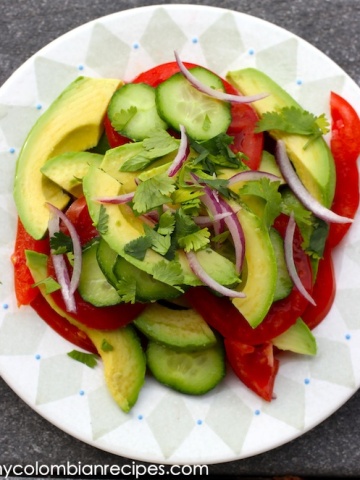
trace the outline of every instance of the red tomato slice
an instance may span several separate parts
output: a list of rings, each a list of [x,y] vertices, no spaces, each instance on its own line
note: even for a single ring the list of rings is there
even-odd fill
[[[237,104],[233,103],[231,108],[232,120],[227,132],[229,135],[234,137],[233,144],[231,147],[235,153],[242,152],[249,158],[243,161],[251,170],[258,170],[260,163],[263,149],[264,139],[263,133],[256,133],[254,132],[256,124],[259,119],[258,115],[250,104]],[[223,81],[227,93],[234,94],[238,94],[237,90],[224,80]]]
[[[109,143],[110,148],[115,148],[117,147],[131,142],[132,141],[128,138],[123,136],[116,131],[111,124],[111,123],[107,115],[105,115],[104,121],[104,125],[105,133]]]
[[[360,118],[352,106],[342,97],[332,91],[330,101],[330,105],[332,121],[331,132],[331,139],[330,144],[335,163],[336,175],[336,189],[333,203],[332,210],[339,214],[353,219],[359,205],[359,176],[357,162],[360,152]],[[328,242],[330,246],[334,247],[340,242],[350,227],[352,223],[342,224],[331,223],[330,228]]]
[[[40,240],[36,240],[28,234],[21,222],[18,218],[17,227],[17,232],[14,250],[11,258],[14,268],[14,273],[15,293],[18,305],[27,305],[31,303],[38,294],[38,289],[32,287],[34,282],[30,272],[26,264],[25,250],[33,250],[42,253],[49,254],[49,243],[48,239]]]
[[[166,80],[174,74],[179,72],[179,67],[175,61],[158,65],[138,75],[131,83],[145,83],[153,87],[157,87],[161,83]],[[192,63],[184,62],[184,65],[188,68],[196,67],[197,65]]]
[[[246,320],[228,298],[216,296],[204,287],[196,287],[190,289],[185,293],[185,297],[191,306],[201,314],[205,320],[225,338],[231,338],[248,345],[259,345],[268,342],[288,329],[302,314],[309,303],[295,287],[288,297],[273,303],[268,313],[262,323],[253,329]],[[310,262],[308,257],[301,248],[302,238],[297,228],[295,235],[294,244],[294,260],[300,278],[306,289],[310,292],[312,291],[312,274]],[[274,224],[278,231],[283,235],[287,224],[287,216],[281,215]]]
[[[315,301],[316,305],[309,304],[302,315],[302,319],[308,326],[311,329],[315,328],[327,315],[333,303],[335,296],[336,286],[334,270],[331,254],[331,250],[328,246],[325,250],[323,258],[319,262],[318,270],[315,284],[313,289],[312,296]]]
[[[271,343],[267,343],[257,346],[251,346],[244,344],[237,340],[226,338],[224,341],[227,358],[234,372],[241,381],[249,388],[266,401],[271,401],[273,397],[274,384],[279,365],[279,361],[273,356],[273,347]]]
[[[68,219],[72,222],[75,227],[80,239],[82,245],[86,244],[89,241],[99,235],[98,231],[94,226],[91,217],[90,217],[85,197],[83,196],[75,200],[65,212]],[[64,233],[68,233],[68,232],[65,226],[62,227]]]
[[[92,353],[98,353],[96,348],[86,334],[73,325],[69,323],[66,319],[55,312],[40,293],[30,304],[31,306],[44,321],[55,331],[65,339],[75,345]]]

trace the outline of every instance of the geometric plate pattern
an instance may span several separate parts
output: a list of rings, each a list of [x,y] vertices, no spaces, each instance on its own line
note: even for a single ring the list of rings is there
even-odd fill
[[[278,81],[305,107],[316,113],[328,112],[329,91],[333,90],[343,95],[355,106],[360,105],[359,89],[346,73],[312,46],[288,32],[269,23],[247,15],[219,8],[191,5],[163,5],[132,9],[104,17],[66,34],[37,53],[16,72],[0,90],[0,222],[2,235],[0,246],[0,371],[7,383],[41,415],[82,441],[116,454],[144,461],[166,463],[213,463],[238,459],[269,450],[302,434],[327,417],[350,397],[360,385],[360,295],[360,222],[357,218],[342,248],[338,249],[334,259],[337,282],[337,293],[334,305],[325,322],[317,327],[318,356],[283,355],[275,387],[276,399],[269,403],[260,400],[229,372],[220,386],[202,398],[194,398],[172,392],[147,377],[137,403],[128,415],[119,410],[106,389],[101,366],[91,369],[70,359],[67,354],[73,347],[56,334],[28,308],[17,308],[13,290],[11,256],[15,233],[16,215],[12,194],[16,158],[28,131],[34,122],[65,85],[80,75],[115,77],[130,80],[137,74],[157,64],[174,60],[173,51],[178,50],[184,60],[201,64],[224,75],[227,71],[252,66],[261,69]]]

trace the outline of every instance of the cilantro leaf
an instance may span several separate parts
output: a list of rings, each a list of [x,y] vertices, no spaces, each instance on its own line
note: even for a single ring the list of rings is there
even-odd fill
[[[62,288],[61,287],[60,284],[52,277],[50,276],[46,278],[45,279],[33,284],[32,286],[33,288],[37,287],[41,285],[44,285],[46,294],[50,294]]]
[[[261,198],[265,201],[264,205],[263,216],[264,221],[267,226],[271,226],[276,217],[281,213],[282,198],[280,193],[278,189],[280,182],[271,182],[268,178],[263,178],[259,180],[246,182],[246,184],[241,187],[239,191],[240,196],[245,195],[253,195],[257,197]]]
[[[144,260],[146,252],[148,248],[151,248],[152,244],[152,239],[145,235],[137,238],[127,243],[124,247],[124,249],[125,253],[131,256],[140,260]]]
[[[98,220],[96,226],[96,227],[98,231],[101,235],[105,235],[106,234],[108,230],[108,226],[109,216],[104,205],[101,205],[100,207]]]
[[[183,248],[187,252],[192,251],[190,250],[197,251],[202,249],[208,245],[210,241],[210,233],[208,228],[204,228],[197,231],[182,237],[178,239],[179,246]]]
[[[119,280],[116,284],[116,288],[117,292],[121,298],[122,301],[126,303],[135,303],[136,301],[136,294],[137,286],[135,278],[130,279],[123,279]]]
[[[306,135],[311,137],[311,141],[325,134],[329,131],[329,124],[324,114],[323,114],[318,117],[311,113],[298,107],[291,106],[293,107],[285,107],[277,111],[272,111],[264,113],[261,119],[257,123],[255,130],[255,133],[272,130],[277,130],[292,134]]]
[[[182,291],[178,285],[181,285],[183,282],[183,275],[181,266],[179,262],[175,261],[165,262],[167,261],[163,260],[158,262],[154,265],[153,272],[153,276],[155,279],[172,286],[176,287]]]
[[[53,236],[50,238],[50,244],[51,250],[53,254],[62,254],[70,252],[73,252],[73,243],[71,237],[67,235],[61,231],[57,232],[55,232]]]
[[[206,228],[201,229],[194,221],[191,217],[184,212],[182,208],[177,210],[175,217],[176,217],[175,238],[178,246],[182,248],[186,251],[194,250],[196,251],[200,249],[205,247],[210,241],[210,231]]]
[[[112,121],[111,123],[115,130],[117,131],[121,131],[136,114],[137,112],[137,107],[133,106],[132,106],[127,109],[128,110],[123,109],[115,113],[112,117]]]
[[[145,235],[150,239],[151,243],[151,248],[155,251],[161,255],[165,255],[169,249],[171,244],[171,240],[170,235],[162,235],[152,228],[146,224],[144,224]]]
[[[166,172],[163,172],[152,177],[140,183],[137,188],[133,200],[133,209],[139,214],[145,213],[165,203],[169,203],[171,201],[170,196],[175,190],[175,179],[168,176]]]
[[[76,350],[72,350],[72,351],[67,353],[68,356],[73,359],[86,365],[91,368],[94,368],[97,364],[97,357],[95,354],[87,353]]]
[[[120,171],[137,171],[142,170],[151,164],[156,159],[164,156],[178,149],[179,145],[179,141],[170,135],[167,131],[159,129],[152,131],[150,136],[142,141],[142,145],[143,149],[141,153],[139,153],[128,159],[121,165]]]
[[[157,232],[163,235],[172,234],[175,228],[175,218],[174,214],[170,211],[169,210],[160,215],[160,216],[157,228]]]

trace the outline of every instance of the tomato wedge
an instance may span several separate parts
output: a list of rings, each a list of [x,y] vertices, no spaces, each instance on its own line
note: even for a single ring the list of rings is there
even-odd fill
[[[267,343],[257,346],[251,346],[244,344],[237,340],[226,338],[224,342],[227,357],[234,372],[241,381],[249,388],[266,401],[271,401],[273,397],[274,382],[279,368],[279,361],[274,356],[273,351],[273,347],[271,343]]]
[[[14,252],[11,258],[14,268],[14,273],[15,293],[18,305],[27,305],[31,303],[38,294],[38,290],[32,287],[34,282],[30,272],[26,264],[25,250],[32,250],[43,253],[49,254],[49,243],[48,239],[40,240],[36,240],[27,233],[20,219],[17,220],[17,231]]]
[[[319,262],[318,270],[315,284],[313,289],[312,296],[315,301],[316,305],[309,304],[302,315],[302,319],[308,326],[311,329],[315,328],[326,316],[331,308],[335,297],[336,285],[333,263],[331,255],[331,250],[328,245],[325,249],[323,257]]]
[[[205,320],[225,338],[231,338],[248,345],[259,345],[268,342],[288,329],[302,314],[309,303],[295,287],[287,297],[273,303],[268,313],[260,325],[253,329],[246,320],[228,298],[216,296],[204,287],[195,287],[190,289],[185,293],[185,297],[191,306],[200,313]],[[310,292],[312,291],[312,275],[311,266],[308,257],[301,248],[302,240],[299,230],[296,229],[294,241],[294,260],[300,278],[306,289]],[[288,217],[282,215],[275,221],[274,225],[280,233],[284,235]]]
[[[85,197],[83,196],[75,200],[66,211],[65,214],[75,227],[80,239],[81,244],[83,245],[99,235],[98,231],[93,224],[93,222],[89,214],[88,208]],[[63,231],[68,234],[68,232],[65,226],[61,226]]]
[[[346,100],[332,91],[330,99],[330,107],[332,120],[330,144],[335,163],[336,177],[336,187],[332,210],[339,214],[353,219],[359,205],[359,176],[357,162],[360,152],[360,119],[356,111]],[[328,244],[333,247],[338,245],[350,227],[352,223],[342,224],[331,223],[328,238]]]
[[[87,335],[75,326],[69,323],[66,319],[55,312],[41,294],[38,294],[35,299],[31,301],[30,305],[45,322],[55,331],[65,339],[77,346],[90,352],[97,354],[97,350]]]

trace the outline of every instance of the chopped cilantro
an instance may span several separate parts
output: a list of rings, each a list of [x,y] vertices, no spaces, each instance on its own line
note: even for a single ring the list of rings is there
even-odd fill
[[[89,353],[82,352],[77,350],[73,350],[67,354],[69,357],[77,361],[82,363],[91,368],[94,368],[97,364],[97,356],[93,354]]]
[[[135,116],[137,112],[137,108],[135,106],[131,106],[128,110],[123,109],[117,112],[112,115],[112,125],[116,131],[121,131],[131,119]]]
[[[277,130],[293,134],[306,135],[311,137],[311,141],[325,134],[329,131],[329,124],[324,114],[317,117],[313,114],[300,108],[292,106],[294,107],[285,107],[277,111],[266,112],[258,122],[254,132],[260,132],[272,130]],[[308,145],[309,141],[305,147]]]
[[[157,228],[157,232],[163,235],[172,234],[174,230],[175,226],[175,217],[173,213],[169,210],[161,214],[159,218],[159,222]]]
[[[102,235],[106,234],[108,230],[108,226],[109,216],[104,205],[100,206],[99,214],[98,223],[97,221],[96,227],[99,233]]]
[[[52,253],[53,254],[64,254],[69,252],[73,252],[73,243],[71,237],[67,235],[61,231],[57,232],[55,232],[53,236],[50,238],[50,245]]]
[[[140,260],[144,260],[146,252],[148,248],[151,248],[152,244],[152,239],[145,235],[137,238],[127,243],[124,248],[125,253],[131,256]]]
[[[124,279],[118,280],[116,284],[116,288],[117,292],[121,298],[122,301],[126,303],[135,303],[136,299],[136,293],[137,287],[135,278],[130,279]]]
[[[101,350],[105,352],[113,351],[114,349],[114,347],[104,338],[101,345]]]
[[[186,214],[182,208],[177,210],[175,217],[176,217],[175,238],[178,245],[180,247],[187,251],[193,250],[196,251],[205,247],[210,241],[210,231],[206,228],[200,229],[200,228],[189,215]]]
[[[246,182],[246,184],[241,187],[239,191],[240,196],[245,195],[253,195],[257,197],[261,198],[265,201],[264,205],[263,216],[264,221],[267,226],[271,226],[276,217],[281,213],[282,198],[280,193],[278,190],[280,182],[271,182],[268,178],[263,178],[259,180]]]
[[[157,232],[156,230],[145,224],[144,225],[145,235],[150,239],[151,243],[151,247],[153,250],[161,255],[165,255],[168,251],[171,245],[171,239],[170,235],[163,235]]]
[[[172,261],[168,262],[163,260],[154,265],[153,270],[153,277],[158,280],[169,285],[177,287],[183,283],[183,276],[182,269],[180,263],[176,261]],[[181,290],[179,286],[179,290]]]
[[[176,139],[164,130],[159,129],[152,132],[152,135],[142,141],[143,151],[125,161],[119,170],[124,171],[140,171],[147,167],[156,159],[166,155],[178,149],[179,145],[179,140]]]
[[[171,201],[170,196],[175,190],[175,179],[168,176],[166,172],[163,172],[152,177],[140,183],[137,188],[133,200],[133,209],[139,214],[145,213],[165,203],[169,203]]]

